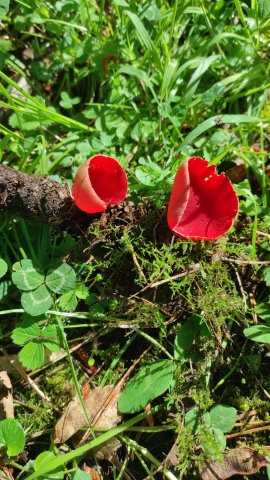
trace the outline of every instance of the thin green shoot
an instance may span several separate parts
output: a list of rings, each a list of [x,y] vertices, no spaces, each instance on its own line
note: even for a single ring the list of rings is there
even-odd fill
[[[104,387],[110,375],[120,360],[122,356],[129,347],[137,337],[137,334],[134,334],[127,340],[123,346],[119,351],[111,363],[109,367],[106,371],[100,383],[100,387]]]
[[[70,351],[68,343],[66,337],[63,324],[60,318],[58,316],[57,321],[58,325],[60,334],[60,339],[66,352],[68,361],[72,376],[73,381],[77,396],[78,396],[80,404],[85,416],[85,418],[88,424],[88,426],[91,432],[93,437],[95,438],[95,433],[88,413],[83,399],[79,383],[77,377],[76,372]]]
[[[151,343],[161,350],[170,360],[174,360],[174,357],[155,339],[142,330],[136,329],[135,332],[142,336],[146,339]]]

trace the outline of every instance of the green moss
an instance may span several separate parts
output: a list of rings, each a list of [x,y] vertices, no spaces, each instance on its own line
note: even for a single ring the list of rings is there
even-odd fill
[[[21,396],[20,400],[24,402],[24,404],[28,406],[28,408],[23,405],[18,405],[15,410],[16,414],[16,418],[21,424],[28,436],[33,435],[34,433],[49,429],[54,428],[55,422],[55,413],[53,410],[52,404],[40,399],[34,392],[26,391]]]
[[[26,431],[28,435],[30,435],[43,430],[54,428],[55,422],[59,416],[58,409],[60,411],[65,408],[74,395],[71,373],[66,364],[61,366],[48,368],[45,375],[42,376],[42,385],[41,389],[46,396],[52,399],[51,403],[43,400],[37,395],[35,391],[26,389],[15,392],[19,399],[30,407],[26,408],[20,405],[16,406],[16,417]]]
[[[211,264],[203,263],[200,276],[198,276],[198,290],[197,297],[192,294],[192,305],[190,301],[190,308],[204,312],[205,317],[216,333],[220,333],[220,327],[226,323],[230,317],[236,318],[243,314],[243,301],[236,288],[236,286],[233,280],[226,264],[219,261]]]
[[[55,372],[53,371],[48,374],[44,380],[44,384],[48,396],[54,399],[54,403],[56,407],[61,409],[65,407],[73,397],[75,393],[74,389],[73,384],[71,373],[69,368],[65,366],[64,368]]]

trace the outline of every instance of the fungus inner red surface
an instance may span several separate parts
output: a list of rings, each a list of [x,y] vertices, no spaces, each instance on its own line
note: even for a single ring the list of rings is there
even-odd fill
[[[181,235],[192,238],[205,239],[213,239],[223,235],[231,226],[234,218],[238,210],[238,200],[232,186],[227,178],[224,174],[218,175],[215,172],[215,166],[209,166],[207,162],[199,157],[189,159],[188,166],[190,183],[189,196],[187,204],[179,221],[174,230]]]
[[[123,200],[126,194],[127,184],[126,176],[120,164],[114,159],[110,157],[96,156],[91,159],[88,172],[91,184],[96,193],[101,199],[107,203],[116,204]]]

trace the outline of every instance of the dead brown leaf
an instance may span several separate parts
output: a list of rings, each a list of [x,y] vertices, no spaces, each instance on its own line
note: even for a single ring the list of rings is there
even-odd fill
[[[239,183],[245,179],[247,174],[247,171],[245,163],[243,160],[239,158],[235,160],[234,164],[235,165],[227,170],[226,169],[226,174],[233,183]]]
[[[179,462],[178,458],[179,456],[179,452],[177,446],[177,444],[175,443],[170,450],[166,457],[165,461],[165,465],[168,466],[177,466]]]
[[[88,396],[84,399],[84,403],[93,427],[106,430],[112,429],[121,421],[121,417],[118,413],[117,408],[117,402],[120,392],[118,389],[116,395],[113,394],[115,387],[114,385],[109,385],[102,388],[98,387],[91,390]],[[82,428],[88,427],[88,424],[78,398],[76,395],[73,400],[68,405],[64,413],[57,423],[55,430],[55,443],[61,443],[65,442]]]
[[[226,454],[224,456],[224,463],[209,460],[205,464],[201,472],[201,480],[225,480],[235,475],[251,475],[257,473],[260,469],[268,464],[266,457],[250,447],[238,447],[231,450]]]
[[[101,478],[99,474],[95,469],[88,466],[84,466],[83,471],[87,473],[89,473],[89,479],[91,478],[93,480],[101,480]]]
[[[10,379],[6,371],[0,371],[0,419],[13,418],[14,418],[14,407],[13,403],[12,386]]]

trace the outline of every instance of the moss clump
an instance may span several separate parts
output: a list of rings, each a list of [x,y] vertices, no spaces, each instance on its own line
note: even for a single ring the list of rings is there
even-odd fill
[[[221,261],[210,264],[205,263],[202,265],[201,274],[198,280],[198,291],[197,298],[194,294],[190,300],[190,307],[195,311],[203,311],[206,319],[212,327],[214,332],[219,333],[221,332],[221,328],[229,318],[240,318],[243,314],[243,302],[241,297],[236,288],[236,286],[233,280],[226,264]]]
[[[53,427],[55,423],[55,412],[54,412],[51,404],[38,398],[34,392],[28,391],[24,393],[22,401],[29,407],[25,409],[25,406],[21,405],[16,406],[16,418],[21,424],[23,428],[27,433],[28,437],[36,433]]]
[[[73,381],[69,367],[64,366],[60,369],[49,371],[44,381],[44,385],[46,392],[49,397],[54,399],[54,403],[55,407],[61,409],[65,407],[73,397],[75,393],[73,385]]]

